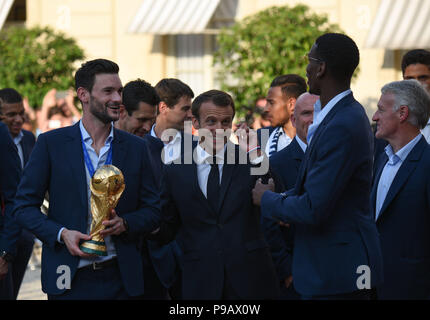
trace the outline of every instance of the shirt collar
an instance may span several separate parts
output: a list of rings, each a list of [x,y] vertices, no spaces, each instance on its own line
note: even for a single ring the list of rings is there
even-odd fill
[[[334,97],[326,104],[324,108],[321,108],[321,102],[319,98],[314,105],[314,107],[313,124],[311,124],[308,130],[308,134],[307,138],[308,142],[309,143],[316,129],[319,125],[324,119],[325,117],[341,99],[348,95],[352,92],[350,88],[340,93]]]
[[[82,121],[81,120],[79,125],[82,136],[82,138],[85,143],[90,143],[90,146],[93,142],[93,141],[91,137],[83,125]],[[109,134],[105,142],[105,145],[109,145],[112,142],[114,134],[114,125],[115,124],[111,123],[111,129]]]
[[[196,160],[195,160],[197,164],[203,164],[204,162],[209,163],[207,158],[211,158],[214,157],[210,154],[198,144],[196,148]],[[222,149],[218,151],[216,155],[218,165],[219,164],[223,164],[224,162],[224,156],[227,145],[225,145]]]
[[[389,144],[385,147],[385,151],[389,159],[389,161],[388,161],[391,165],[395,165],[400,159],[403,163],[411,151],[422,137],[421,133],[418,134],[418,135],[407,144],[395,153],[394,152],[390,144]]]
[[[13,137],[13,142],[14,140],[15,145],[19,145],[24,135],[21,129],[19,133],[16,137]]]
[[[165,145],[170,145],[174,144],[179,140],[181,139],[181,135],[180,131],[177,131],[177,133],[173,139],[168,143]],[[158,138],[155,132],[155,124],[154,124],[151,129],[151,131],[150,133],[152,137],[156,138],[161,140],[162,139]]]
[[[303,151],[304,152],[306,152],[307,144],[306,144],[300,139],[298,135],[295,136],[295,137],[299,145]]]

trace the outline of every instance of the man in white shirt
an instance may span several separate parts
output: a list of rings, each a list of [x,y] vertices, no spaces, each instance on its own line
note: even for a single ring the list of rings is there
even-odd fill
[[[291,121],[291,115],[293,114],[296,100],[302,93],[306,92],[307,87],[305,80],[301,76],[294,74],[286,74],[275,78],[272,82],[268,91],[266,99],[267,102],[264,111],[267,112],[267,119],[270,121],[272,129],[264,128],[260,130],[270,130],[270,135],[267,143],[264,141],[260,141],[262,147],[268,157],[269,157],[281,150],[290,144],[295,135],[296,131]]]
[[[401,65],[402,69],[403,78],[406,80],[410,79],[414,79],[420,82],[427,91],[430,92],[430,52],[426,50],[420,49],[416,49],[408,52],[403,56]],[[430,143],[430,119],[424,128],[421,129],[421,133],[425,136],[427,142]],[[428,107],[430,110],[430,105]]]
[[[191,99],[195,96],[192,90],[189,86],[178,79],[168,78],[160,80],[156,85],[155,89],[160,99],[157,110],[157,115],[156,122],[152,127],[151,132],[151,136],[162,140],[164,144],[163,152],[161,155],[163,163],[168,163],[176,159],[181,156],[182,133],[184,129],[184,123],[191,120]]]
[[[251,165],[247,158],[247,148],[232,144],[229,139],[235,112],[233,99],[226,92],[211,90],[198,96],[193,102],[192,109],[194,127],[199,130],[199,143],[193,144],[193,162],[189,164],[183,163],[174,163],[165,166],[162,193],[162,224],[156,236],[162,242],[167,242],[175,238],[176,234],[180,234],[184,253],[183,258],[182,282],[184,299],[274,299],[278,297],[279,289],[275,272],[268,248],[260,229],[260,219],[259,210],[252,205],[251,193],[256,177],[251,175]],[[249,156],[255,158],[258,154],[257,150],[249,151]]]
[[[430,96],[417,80],[394,81],[381,88],[382,94],[378,103],[378,108],[373,117],[377,125],[376,137],[385,139],[389,143],[382,154],[377,159],[375,165],[375,173],[371,197],[371,206],[380,236],[383,260],[384,281],[377,289],[378,299],[428,299],[430,295],[430,277],[428,271],[430,267],[430,228],[430,148],[420,131],[427,123],[430,115]]]

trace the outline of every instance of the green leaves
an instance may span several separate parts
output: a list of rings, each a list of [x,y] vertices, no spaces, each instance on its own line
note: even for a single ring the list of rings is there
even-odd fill
[[[66,90],[74,85],[74,62],[84,59],[84,52],[76,43],[74,39],[66,37],[63,33],[57,32],[48,27],[43,28],[39,27],[28,29],[20,27],[12,27],[0,31],[0,88],[11,87],[17,90],[21,95],[29,98],[30,105],[36,108],[41,106],[44,95],[51,89]]]
[[[324,15],[318,15],[311,12],[307,6],[299,5],[292,7],[272,7],[241,20],[229,28],[223,29],[217,38],[219,48],[214,57],[214,63],[219,71],[217,80],[221,83],[222,89],[229,92],[234,96],[239,115],[243,115],[247,106],[252,106],[257,97],[266,95],[270,83],[277,76],[289,73],[294,73],[304,76],[307,63],[303,57],[309,51],[316,39],[321,35],[328,32],[340,32],[339,26],[328,23],[328,18]]]

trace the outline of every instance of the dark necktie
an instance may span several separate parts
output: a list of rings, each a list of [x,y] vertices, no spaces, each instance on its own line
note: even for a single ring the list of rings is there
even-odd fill
[[[217,213],[218,210],[219,196],[220,192],[219,175],[219,171],[218,164],[216,164],[216,157],[213,157],[213,162],[211,165],[211,169],[208,177],[207,188],[207,198],[210,205]]]
[[[283,131],[282,128],[278,128],[277,131],[274,136],[271,144],[269,150],[269,157],[276,153],[277,151],[277,147],[279,138]]]

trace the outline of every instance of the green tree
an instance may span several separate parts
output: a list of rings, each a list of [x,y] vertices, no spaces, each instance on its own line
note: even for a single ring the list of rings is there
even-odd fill
[[[304,56],[311,48],[317,37],[328,32],[340,32],[340,28],[336,25],[328,23],[328,16],[312,13],[306,5],[298,5],[293,7],[286,6],[280,7],[272,7],[259,12],[240,21],[228,28],[223,29],[217,37],[218,48],[214,56],[214,64],[218,72],[217,80],[220,82],[222,90],[228,91],[233,95],[236,102],[239,116],[243,116],[246,110],[246,106],[251,106],[259,96],[265,96],[271,81],[277,76],[289,73],[294,73],[304,76],[307,62]]]
[[[73,38],[66,37],[63,33],[55,31],[48,27],[36,27],[27,29],[20,27],[11,27],[5,29],[0,32],[0,88],[11,87],[15,89],[28,98],[31,105],[36,108],[41,106],[44,95],[51,89],[66,90],[74,85],[74,80],[73,73],[75,69],[75,62],[84,59],[84,53]]]

